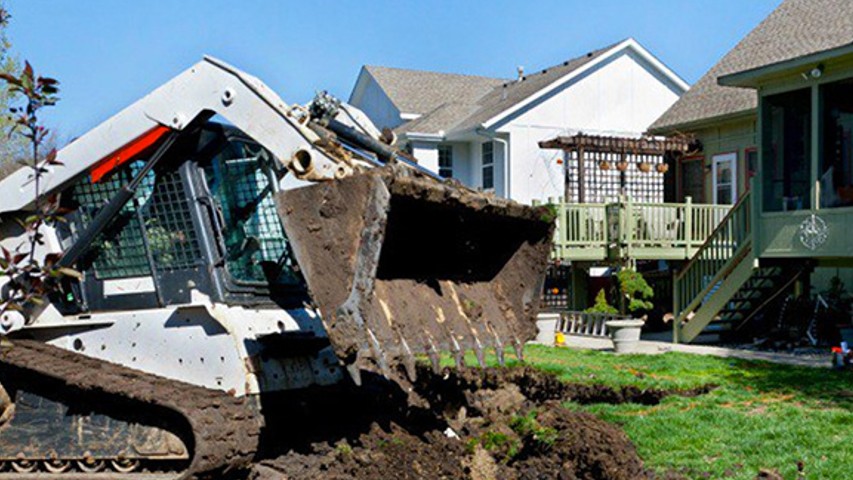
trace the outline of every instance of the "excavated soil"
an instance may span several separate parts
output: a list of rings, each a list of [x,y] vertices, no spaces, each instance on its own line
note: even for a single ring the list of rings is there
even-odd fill
[[[587,479],[605,480],[659,478],[645,468],[632,443],[618,427],[589,414],[567,410],[561,406],[562,401],[655,404],[668,395],[699,395],[714,387],[685,391],[644,390],[563,383],[553,376],[528,367],[506,369],[446,370],[437,375],[421,367],[413,389],[429,406],[412,407],[407,401],[407,394],[378,377],[366,377],[364,387],[313,393],[302,398],[266,398],[264,408],[270,423],[262,443],[267,447],[248,476],[249,480],[322,479]],[[280,415],[270,416],[274,408]]]

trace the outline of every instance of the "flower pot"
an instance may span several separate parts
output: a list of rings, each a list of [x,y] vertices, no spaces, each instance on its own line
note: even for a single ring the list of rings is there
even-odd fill
[[[611,166],[609,162],[605,161],[603,161],[599,163],[599,167],[601,170],[606,171],[610,170]]]
[[[656,169],[658,172],[662,174],[667,172],[669,168],[669,165],[665,163],[661,163],[656,165]]]
[[[643,172],[646,173],[650,172],[651,168],[651,164],[644,162],[638,164],[638,169]]]
[[[638,349],[641,330],[645,322],[640,319],[625,319],[623,320],[610,320],[605,323],[614,345],[614,350],[618,353],[635,353]]]
[[[538,332],[534,343],[545,345],[554,345],[559,321],[560,317],[559,313],[539,313],[536,323]]]
[[[617,169],[620,171],[626,171],[628,168],[628,162],[624,161],[617,163]]]

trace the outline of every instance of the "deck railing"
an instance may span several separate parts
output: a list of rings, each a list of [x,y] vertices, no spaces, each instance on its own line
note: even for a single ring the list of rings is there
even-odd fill
[[[749,193],[746,193],[723,219],[692,258],[675,276],[674,281],[675,312],[677,319],[695,309],[717,286],[727,275],[730,264],[750,248],[751,241],[750,230],[751,226]]]
[[[684,203],[636,203],[627,198],[617,202],[602,204],[567,204],[559,200],[550,200],[557,208],[557,230],[555,236],[555,257],[564,260],[602,260],[612,256],[643,259],[686,259],[692,257],[730,210],[728,205],[693,204],[689,196]]]
[[[564,311],[560,313],[560,320],[558,326],[558,331],[567,334],[585,336],[608,336],[606,322],[611,320],[624,319],[630,318],[628,316],[617,314],[594,313],[574,311]]]

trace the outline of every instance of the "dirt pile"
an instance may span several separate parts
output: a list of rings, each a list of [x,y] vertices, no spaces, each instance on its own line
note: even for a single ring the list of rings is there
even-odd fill
[[[296,479],[496,479],[631,479],[654,478],[653,474],[645,469],[632,443],[620,429],[591,415],[564,409],[560,403],[571,398],[583,403],[599,401],[614,403],[629,401],[652,404],[671,393],[695,395],[700,391],[678,392],[646,391],[566,384],[552,376],[530,368],[447,371],[437,375],[422,368],[414,388],[430,407],[413,407],[407,403],[405,394],[379,378],[371,379],[362,388],[327,393],[286,405],[274,403],[281,414],[280,425],[271,424],[266,444],[270,446],[249,476],[251,480]]]

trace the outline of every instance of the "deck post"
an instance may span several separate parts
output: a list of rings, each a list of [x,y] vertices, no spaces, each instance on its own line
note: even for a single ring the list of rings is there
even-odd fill
[[[684,225],[685,237],[685,258],[691,258],[691,251],[693,231],[693,217],[692,196],[685,196],[685,221]]]
[[[672,278],[673,300],[673,310],[672,314],[673,330],[673,343],[675,344],[679,343],[679,333],[680,311],[679,290],[677,276],[678,271],[673,268],[671,272]]]
[[[624,216],[624,222],[620,222],[623,226],[624,230],[623,234],[626,247],[626,254],[629,259],[633,258],[632,252],[634,227],[633,204],[630,196],[628,195],[623,196]]]
[[[564,200],[562,197],[558,197],[555,202],[553,198],[549,198],[549,204],[556,205],[557,211],[557,228],[558,236],[557,243],[559,244],[558,251],[558,255],[560,259],[564,258],[566,254],[569,227],[566,212],[566,205]]]

